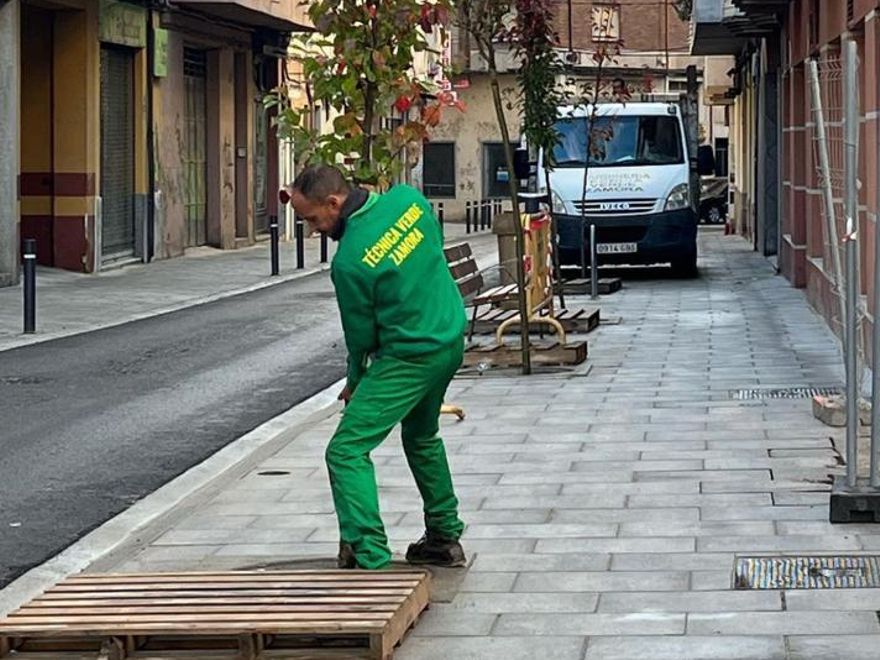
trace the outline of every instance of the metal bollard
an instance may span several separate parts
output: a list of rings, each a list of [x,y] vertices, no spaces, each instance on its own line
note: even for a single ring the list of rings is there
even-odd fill
[[[269,231],[270,229],[270,248],[271,270],[271,276],[278,276],[280,272],[279,263],[279,228],[277,216],[272,215],[270,218]]]
[[[465,215],[466,223],[466,233],[469,234],[471,233],[471,224],[472,206],[472,202],[468,201],[466,203],[466,217]]]
[[[320,263],[327,263],[328,259],[328,238],[325,233],[321,233],[320,240]]]
[[[587,245],[586,226],[582,218],[579,230],[581,237],[580,247],[581,247],[580,263],[581,279],[586,280],[587,276]]]
[[[590,226],[590,240],[591,262],[590,266],[591,270],[591,299],[595,300],[599,298],[598,287],[598,270],[597,259],[596,236],[596,226],[592,223]]]
[[[36,329],[36,283],[35,279],[36,271],[36,243],[35,239],[24,239],[23,262],[24,279],[23,286],[23,297],[24,333],[28,334],[35,333]]]
[[[296,253],[296,269],[304,269],[305,265],[304,244],[304,226],[303,221],[297,218],[295,221],[295,231]]]
[[[444,225],[444,219],[445,211],[443,202],[438,203],[438,209],[437,216],[442,229]]]

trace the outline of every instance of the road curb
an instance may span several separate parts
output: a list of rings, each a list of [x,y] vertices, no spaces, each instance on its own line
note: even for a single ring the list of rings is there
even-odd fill
[[[187,300],[173,305],[128,316],[121,319],[83,329],[77,329],[25,336],[21,335],[15,336],[14,343],[8,346],[2,345],[4,340],[0,339],[0,353],[53,340],[90,333],[138,321],[161,316],[191,308],[280,285],[329,271],[331,265],[327,264],[320,267],[306,271],[271,278],[243,287]]]
[[[234,441],[95,529],[51,559],[23,574],[0,591],[0,616],[4,616],[35,597],[67,576],[81,571],[102,557],[120,549],[136,539],[137,533],[171,512],[198,491],[205,489],[224,477],[227,473],[270,446],[293,440],[284,436],[295,430],[294,436],[310,425],[334,413],[338,409],[337,395],[343,383],[344,378]]]

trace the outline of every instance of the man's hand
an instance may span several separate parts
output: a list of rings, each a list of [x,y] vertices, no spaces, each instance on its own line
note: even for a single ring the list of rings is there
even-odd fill
[[[338,396],[338,400],[343,401],[347,405],[350,401],[352,396],[352,392],[347,384]]]

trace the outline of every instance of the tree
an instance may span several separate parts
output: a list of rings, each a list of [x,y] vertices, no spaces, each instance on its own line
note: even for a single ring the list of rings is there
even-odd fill
[[[523,229],[519,214],[519,187],[515,174],[513,151],[510,144],[510,133],[505,114],[498,74],[497,45],[509,36],[510,26],[514,18],[512,14],[515,4],[509,0],[461,0],[457,3],[460,26],[469,35],[480,56],[487,66],[495,111],[502,139],[508,173],[509,192],[516,231],[516,275],[518,291],[518,307],[520,323],[522,361],[522,374],[531,374],[530,339],[525,284]]]
[[[316,28],[315,34],[296,35],[292,42],[293,55],[302,62],[304,86],[310,107],[296,108],[290,103],[287,89],[279,89],[267,97],[266,105],[278,107],[276,123],[280,137],[295,141],[298,164],[329,163],[342,165],[356,182],[386,188],[406,166],[408,149],[418,149],[440,120],[444,107],[464,107],[448,92],[440,91],[436,82],[427,77],[418,78],[413,66],[415,54],[435,52],[428,35],[439,33],[443,39],[448,16],[448,0],[316,0],[310,4],[308,13]],[[309,119],[316,104],[335,114],[332,131],[320,134]],[[388,121],[394,115],[401,120],[398,125]]]
[[[534,156],[543,151],[546,191],[552,201],[550,173],[554,165],[554,151],[560,139],[557,127],[559,109],[563,104],[564,98],[557,79],[563,72],[563,67],[555,48],[560,41],[553,27],[552,0],[516,0],[516,20],[507,37],[520,64],[517,76],[517,101],[522,112],[524,136]],[[556,223],[552,221],[551,228],[554,277],[559,285],[560,303],[564,306],[558,257]]]
[[[623,41],[619,38],[599,43],[592,54],[594,65],[592,75],[581,87],[575,105],[584,108],[584,124],[585,138],[584,169],[580,207],[582,230],[581,240],[585,241],[586,223],[586,203],[589,187],[590,162],[603,160],[606,155],[606,145],[614,136],[614,123],[612,118],[598,122],[600,104],[606,101],[625,103],[632,97],[623,78],[615,78],[610,82],[606,79],[608,66],[617,64],[623,47]],[[609,23],[599,26],[599,34],[610,34],[612,15],[609,13],[606,19]],[[587,266],[585,256],[582,252],[581,260],[582,274]]]

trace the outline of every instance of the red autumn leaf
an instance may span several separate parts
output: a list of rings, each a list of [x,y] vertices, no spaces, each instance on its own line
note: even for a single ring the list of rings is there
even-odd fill
[[[439,124],[441,116],[440,105],[432,105],[423,109],[422,114],[422,120],[424,124],[430,127],[434,127]]]
[[[412,105],[412,101],[409,97],[405,96],[399,96],[394,103],[394,106],[399,112],[404,113],[408,112]]]
[[[421,8],[419,21],[419,25],[425,33],[431,33],[433,28],[431,15],[432,13],[431,6],[427,4],[423,4]]]

